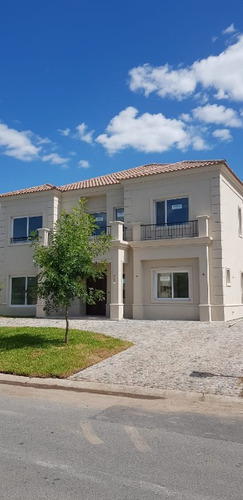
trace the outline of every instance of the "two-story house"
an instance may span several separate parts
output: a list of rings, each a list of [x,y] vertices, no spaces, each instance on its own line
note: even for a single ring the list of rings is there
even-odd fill
[[[101,230],[109,231],[113,238],[112,248],[106,257],[108,262],[107,276],[98,284],[106,291],[106,300],[91,307],[78,300],[73,303],[71,315],[78,318],[87,315],[105,315],[112,319],[132,318],[147,319],[221,321],[243,317],[243,185],[224,160],[186,161],[170,164],[150,164],[59,187],[47,184],[0,195],[0,281],[4,284],[0,296],[0,314],[15,316],[43,316],[43,304],[35,301],[31,292],[36,282],[37,269],[33,265],[29,236],[32,231],[38,229],[44,244],[48,244],[48,233],[63,209],[70,211],[80,198],[86,198],[88,211],[95,215],[96,223]]]

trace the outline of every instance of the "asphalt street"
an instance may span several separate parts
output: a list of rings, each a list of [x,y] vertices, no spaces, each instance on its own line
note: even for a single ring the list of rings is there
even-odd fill
[[[120,397],[18,387],[4,385],[0,387],[0,500],[65,500],[69,499],[100,500],[144,499],[183,500],[242,500],[243,483],[243,445],[242,418],[233,412],[213,414],[187,410],[170,411],[161,400],[150,401],[129,399]]]

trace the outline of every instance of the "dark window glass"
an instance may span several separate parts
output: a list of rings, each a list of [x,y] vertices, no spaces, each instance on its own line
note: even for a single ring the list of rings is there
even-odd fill
[[[116,209],[115,210],[115,219],[116,221],[120,221],[124,222],[124,208],[118,208]]]
[[[27,305],[33,305],[37,303],[37,277],[28,277],[27,280]]]
[[[28,236],[32,235],[32,234],[37,232],[38,229],[42,227],[42,216],[36,216],[32,217],[29,217],[29,232]]]
[[[174,294],[174,298],[189,298],[189,291],[188,274],[187,272],[183,273],[184,272],[180,272],[178,273],[173,273],[173,278]]]
[[[24,218],[18,218],[14,219],[13,224],[13,242],[24,241],[26,241],[27,237],[27,217],[22,217]]]
[[[37,296],[36,292],[37,286],[37,277],[17,277],[12,279],[12,286],[11,301],[11,305],[32,305],[37,303]]]
[[[101,212],[99,213],[93,213],[93,215],[95,219],[94,221],[96,226],[97,226],[94,231],[94,234],[97,235],[101,234],[102,232],[106,232],[106,228],[107,224],[106,219],[106,212]]]
[[[25,305],[25,277],[19,277],[17,278],[12,278],[12,287],[11,304],[14,305]]]
[[[123,288],[123,303],[125,300],[126,295],[125,292],[126,287],[125,289],[126,281],[125,274],[123,274],[122,282]]]
[[[188,199],[186,198],[181,198],[177,199],[169,200],[167,202],[167,224],[169,225],[174,223],[174,224],[188,221]]]
[[[161,202],[156,202],[156,225],[164,225],[166,221],[165,220],[165,202],[163,201],[159,201]]]

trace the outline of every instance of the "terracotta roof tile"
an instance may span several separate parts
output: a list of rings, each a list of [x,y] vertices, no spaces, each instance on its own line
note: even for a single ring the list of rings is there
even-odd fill
[[[10,192],[2,194],[0,194],[0,197],[5,197],[19,195],[34,193],[39,192],[50,191],[48,190],[59,189],[55,186],[47,183],[39,186],[27,188]]]
[[[208,160],[204,161],[183,161],[175,163],[165,164],[149,164],[114,173],[106,175],[61,186],[58,188],[61,192],[102,186],[115,184],[119,184],[121,181],[163,173],[176,171],[181,170],[192,169],[198,167],[214,165],[222,163],[226,164],[226,160]]]
[[[39,186],[20,190],[0,195],[0,198],[3,197],[27,194],[52,190],[56,190],[61,192],[65,192],[96,187],[112,185],[118,184],[129,179],[145,177],[153,175],[165,173],[185,170],[217,165],[220,164],[224,164],[229,171],[241,182],[239,178],[234,173],[227,164],[225,159],[220,160],[197,160],[184,161],[173,163],[163,164],[157,163],[147,164],[129,169],[81,181],[57,187],[51,184],[46,184]]]

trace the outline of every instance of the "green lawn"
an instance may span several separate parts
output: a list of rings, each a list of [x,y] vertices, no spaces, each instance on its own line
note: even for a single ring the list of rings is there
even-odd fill
[[[119,352],[127,348],[133,344],[97,333],[70,329],[69,334],[69,343],[64,345],[64,329],[58,328],[4,327],[0,327],[0,372],[35,377],[54,377],[65,378],[79,371]]]

